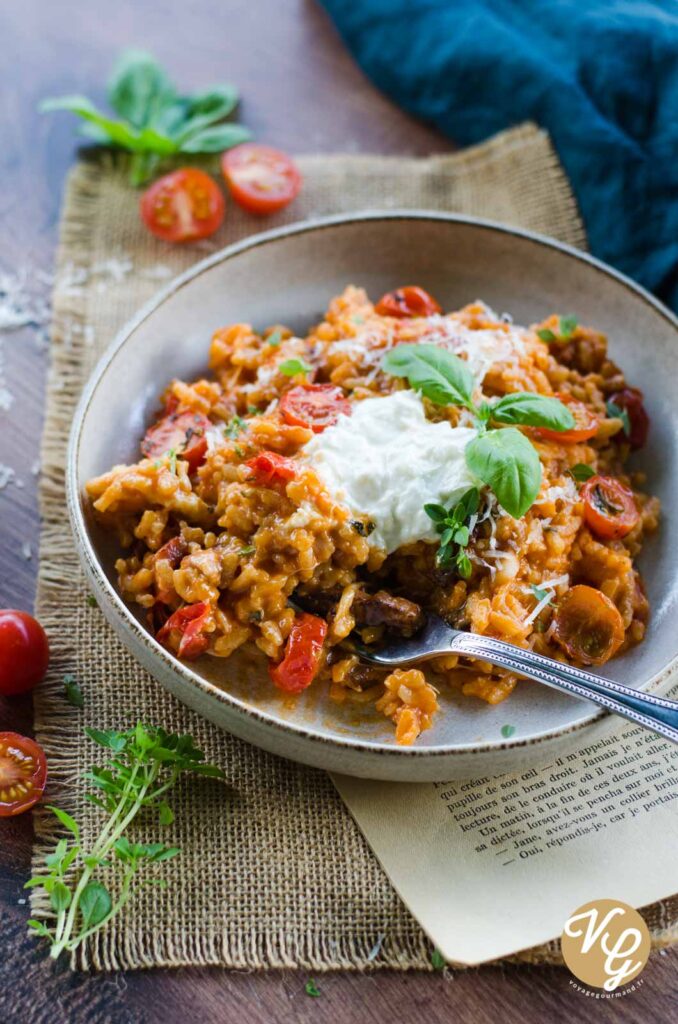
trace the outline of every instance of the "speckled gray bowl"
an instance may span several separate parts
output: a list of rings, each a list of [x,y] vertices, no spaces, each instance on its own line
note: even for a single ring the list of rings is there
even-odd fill
[[[678,372],[678,320],[649,295],[617,273],[581,253],[528,233],[466,218],[416,211],[338,217],[259,235],[210,257],[168,286],[127,325],[104,355],[84,392],[74,420],[68,458],[67,481],[70,513],[78,551],[103,611],[116,632],[149,672],[182,701],[224,728],[277,754],[342,773],[394,780],[422,781],[486,775],[547,762],[570,748],[594,739],[614,724],[591,705],[526,682],[504,704],[496,707],[446,694],[436,724],[410,749],[395,746],[390,725],[379,715],[334,706],[320,689],[311,688],[291,707],[269,683],[263,666],[208,658],[182,665],[149,635],[140,617],[120,599],[113,579],[114,543],[96,525],[82,493],[85,481],[116,463],[136,460],[139,440],[166,382],[174,376],[190,378],[204,372],[210,335],[218,325],[247,318],[257,327],[284,321],[302,334],[347,283],[364,285],[373,298],[401,283],[421,283],[450,310],[478,297],[527,324],[553,311],[572,312],[610,334],[612,357],[624,367],[630,381],[644,389],[653,426],[649,445],[636,461],[648,474],[650,489],[662,498],[665,515],[660,533],[648,543],[641,561],[653,612],[646,642],[605,668],[611,677],[632,686],[663,692],[670,684],[678,648],[678,578],[674,539],[678,534],[678,403],[674,400]],[[500,735],[504,724],[516,727],[508,741]]]

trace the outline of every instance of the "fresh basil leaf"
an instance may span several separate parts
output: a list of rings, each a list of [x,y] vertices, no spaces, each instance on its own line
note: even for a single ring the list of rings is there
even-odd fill
[[[165,106],[170,104],[175,96],[175,91],[164,71],[151,55],[142,51],[128,50],[123,52],[115,66],[108,87],[108,98],[113,110],[139,130],[151,125],[157,113]]]
[[[306,361],[300,358],[291,358],[280,363],[278,367],[279,371],[286,376],[292,377],[301,374],[307,374],[313,369]]]
[[[166,156],[171,155],[177,151],[177,146],[176,142],[166,135],[162,134],[150,127],[146,127],[139,132],[138,143],[138,148],[143,151],[147,151],[158,156]]]
[[[238,100],[238,92],[231,84],[221,84],[201,92],[195,93],[183,98],[184,110],[180,136],[181,140],[198,131],[228,117],[235,110]]]
[[[541,340],[547,343],[552,343],[557,341],[557,338],[553,331],[547,328],[538,329],[536,333]]]
[[[109,892],[103,884],[93,881],[85,887],[80,897],[79,906],[81,913],[83,931],[95,926],[103,921],[112,910],[112,902]]]
[[[442,523],[447,517],[448,513],[444,506],[433,503],[429,503],[422,506],[425,512],[434,523]]]
[[[568,340],[572,337],[578,326],[578,319],[572,315],[563,317],[560,317],[559,324],[559,335],[561,340]]]
[[[525,436],[513,427],[490,431],[473,439],[467,446],[465,452],[467,466],[472,473],[492,489],[502,507],[514,518],[520,518],[530,508],[537,496],[541,485],[542,473],[541,464],[535,448]]]
[[[568,470],[569,474],[578,482],[583,482],[596,474],[596,471],[592,467],[582,463],[578,463]]]
[[[559,431],[571,430],[575,425],[575,420],[570,410],[559,399],[529,392],[517,392],[503,397],[491,408],[491,417],[494,421],[504,424],[537,426]]]
[[[252,133],[243,126],[236,124],[223,124],[204,128],[180,143],[180,152],[191,153],[218,153],[252,139]]]
[[[475,381],[466,363],[454,354],[436,345],[400,343],[387,353],[382,362],[383,369],[394,376],[407,378],[412,388],[420,392],[431,401],[439,405],[451,405],[471,406]]]
[[[71,95],[43,101],[39,107],[41,113],[62,110],[76,114],[85,120],[94,124],[108,135],[109,142],[134,151],[138,149],[138,133],[124,122],[110,118],[99,111],[86,97]]]
[[[624,434],[628,437],[631,432],[631,427],[629,414],[627,409],[619,406],[615,403],[609,400],[606,404],[606,410],[609,417],[616,418],[621,420]]]

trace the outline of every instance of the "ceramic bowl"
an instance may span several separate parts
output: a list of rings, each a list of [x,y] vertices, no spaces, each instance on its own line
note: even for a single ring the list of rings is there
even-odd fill
[[[474,699],[445,694],[436,724],[409,749],[395,746],[391,724],[378,714],[339,707],[313,686],[293,704],[270,685],[263,664],[205,657],[191,664],[179,662],[146,631],[141,615],[121,600],[114,579],[115,542],[98,528],[83,497],[84,482],[119,462],[136,461],[139,441],[156,408],[159,393],[172,377],[188,379],[204,373],[211,334],[221,324],[247,319],[257,328],[281,321],[302,334],[319,318],[329,299],[351,282],[366,287],[372,298],[403,283],[421,283],[451,310],[479,297],[524,325],[555,311],[572,314],[609,334],[612,357],[645,393],[652,424],[650,443],[635,461],[648,475],[648,488],[662,498],[664,514],[661,530],[648,542],[640,560],[653,613],[645,643],[605,667],[605,674],[631,686],[662,692],[668,688],[678,649],[678,580],[674,545],[678,530],[678,402],[674,399],[678,372],[678,320],[647,293],[616,272],[578,251],[525,232],[467,218],[416,211],[341,216],[261,234],[208,258],[168,286],[125,327],[102,358],[84,392],[74,420],[68,456],[68,501],[77,547],[95,593],[110,624],[147,670],[178,698],[225,729],[276,754],[342,773],[393,780],[425,781],[486,775],[545,763],[573,747],[594,740],[611,722],[593,706],[524,681],[506,702],[495,708]],[[515,728],[509,740],[500,731],[507,723]]]

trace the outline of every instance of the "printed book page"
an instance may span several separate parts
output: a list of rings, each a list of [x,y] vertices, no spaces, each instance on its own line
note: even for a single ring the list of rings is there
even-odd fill
[[[638,908],[678,892],[678,747],[637,726],[614,724],[615,731],[589,745],[524,772],[465,781],[416,784],[390,783],[334,775],[332,780],[401,897],[445,959],[471,965],[506,956],[560,936],[566,919],[577,907],[592,899],[615,898]]]

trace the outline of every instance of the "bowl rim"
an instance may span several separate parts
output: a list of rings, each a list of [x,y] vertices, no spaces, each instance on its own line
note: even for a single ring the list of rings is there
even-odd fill
[[[593,256],[570,245],[539,233],[484,218],[419,208],[399,208],[387,211],[371,209],[305,220],[251,235],[201,259],[156,292],[121,328],[96,362],[78,400],[69,434],[66,462],[66,494],[69,519],[80,559],[88,575],[108,600],[106,617],[122,628],[124,634],[146,646],[150,660],[160,660],[165,670],[179,682],[200,690],[206,697],[222,703],[238,717],[250,718],[263,729],[280,732],[321,747],[326,745],[364,754],[416,760],[513,750],[543,744],[586,729],[612,714],[604,709],[596,710],[571,725],[549,728],[523,738],[475,741],[458,745],[444,744],[406,747],[335,734],[327,735],[291,720],[286,720],[247,704],[204,678],[173,656],[142,628],[103,570],[89,537],[83,510],[77,472],[81,429],[91,401],[109,365],[138,328],[167,300],[209,269],[242,253],[285,238],[361,222],[410,220],[452,223],[511,236],[557,251],[618,282],[657,313],[678,333],[678,317],[658,299],[626,275]],[[663,685],[678,663],[678,650],[660,669],[637,688],[650,693]]]

